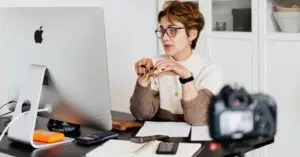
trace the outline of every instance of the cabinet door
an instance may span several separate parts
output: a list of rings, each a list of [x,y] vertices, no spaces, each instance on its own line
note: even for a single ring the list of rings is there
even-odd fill
[[[266,147],[262,148],[261,157],[271,157],[294,156],[298,156],[298,144],[300,128],[299,122],[300,116],[300,106],[298,105],[300,89],[300,72],[299,68],[300,32],[287,32],[279,26],[275,15],[274,5],[271,0],[259,0],[259,26],[260,30],[259,39],[260,47],[259,45],[260,53],[260,85],[261,91],[265,92],[274,97],[277,103],[277,132],[274,143]],[[297,26],[291,24],[293,17],[291,17],[289,23],[284,23],[290,26]],[[299,2],[296,0],[295,4]],[[290,14],[297,13],[295,12]]]
[[[208,21],[207,36],[209,56],[221,66],[223,70],[225,83],[237,83],[243,86],[251,93],[259,91],[259,69],[258,65],[259,57],[259,44],[258,40],[259,36],[258,25],[258,0],[213,0],[208,2],[208,12],[207,14],[209,18]],[[260,157],[260,149],[259,149],[246,153],[246,157]]]
[[[294,156],[299,156],[299,147],[298,143],[300,138],[300,127],[299,123],[300,115],[300,107],[299,103],[300,89],[300,69],[299,54],[300,46],[299,41],[266,40],[262,43],[264,43],[265,50],[263,54],[264,56],[264,60],[262,63],[263,74],[261,79],[263,80],[263,90],[274,97],[277,103],[277,133],[275,137],[275,142],[268,146],[263,148],[264,152],[262,153],[261,157],[271,157]]]
[[[258,25],[258,0],[214,0],[209,2],[208,17],[210,17],[207,33],[209,54],[213,60],[220,64],[224,71],[225,79],[225,83],[232,83],[236,82],[244,86],[250,92],[254,92],[258,91],[259,87],[258,51],[258,40],[259,36]],[[247,19],[248,23],[242,20],[240,19]],[[223,22],[225,28],[221,27]]]

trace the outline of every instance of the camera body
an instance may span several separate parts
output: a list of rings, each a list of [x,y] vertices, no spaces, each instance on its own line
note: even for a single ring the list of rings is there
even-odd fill
[[[213,97],[210,102],[208,113],[209,132],[211,137],[216,141],[221,142],[227,142],[241,140],[248,140],[260,138],[270,138],[274,137],[276,133],[277,113],[277,107],[276,103],[274,99],[268,95],[260,93],[258,93],[251,95],[242,87],[237,86],[233,87],[229,85],[225,85],[221,90],[219,94],[214,96]]]

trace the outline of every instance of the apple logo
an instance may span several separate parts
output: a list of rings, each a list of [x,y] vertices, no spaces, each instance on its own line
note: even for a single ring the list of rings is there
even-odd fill
[[[35,31],[34,36],[35,43],[41,44],[43,40],[42,36],[43,32],[42,27],[44,26],[40,26],[40,28],[39,29]]]

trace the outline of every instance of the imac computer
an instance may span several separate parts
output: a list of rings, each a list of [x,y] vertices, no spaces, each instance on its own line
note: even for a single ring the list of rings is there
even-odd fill
[[[108,72],[108,68],[105,35],[104,20],[104,11],[99,7],[6,7],[0,9],[0,74],[1,78],[0,89],[0,98],[1,102],[13,100],[18,101],[14,108],[13,117],[14,118],[21,114],[24,104],[31,106],[27,114],[21,117],[12,124],[8,131],[8,137],[12,140],[29,144],[36,148],[41,147],[46,145],[35,143],[32,139],[33,132],[35,128],[37,114],[39,109],[44,108],[50,105],[51,109],[42,115],[52,119],[91,127],[95,127],[102,130],[110,130],[112,126]]]

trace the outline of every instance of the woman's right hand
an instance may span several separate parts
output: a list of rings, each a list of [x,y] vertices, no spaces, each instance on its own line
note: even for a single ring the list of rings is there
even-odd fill
[[[150,58],[143,58],[139,60],[135,63],[135,70],[138,76],[138,82],[141,86],[146,87],[149,85],[149,81],[148,83],[147,80],[144,79],[144,78],[148,72],[150,72],[151,69],[152,71],[154,67],[153,64],[152,59]]]

